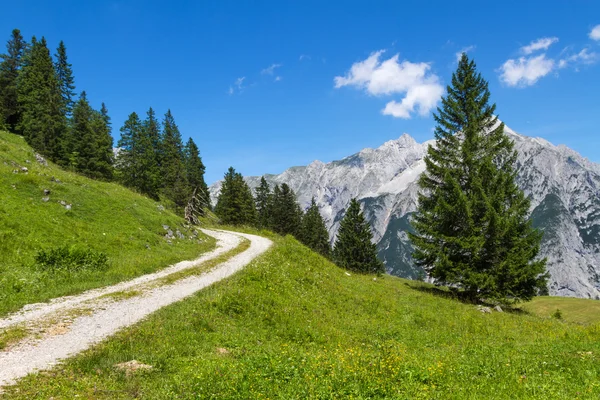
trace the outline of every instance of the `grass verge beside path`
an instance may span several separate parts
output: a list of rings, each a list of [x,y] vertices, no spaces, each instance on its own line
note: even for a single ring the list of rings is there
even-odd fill
[[[414,289],[404,279],[348,274],[289,237],[274,239],[274,247],[239,273],[204,290],[187,300],[162,309],[146,320],[96,347],[70,360],[52,372],[29,376],[5,393],[7,399],[87,398],[104,399],[163,399],[167,398],[232,399],[276,398],[295,399],[328,398],[469,399],[591,399],[600,397],[600,324],[584,326],[522,313],[480,313],[474,306]],[[114,365],[134,360],[154,367],[130,374],[120,371]]]
[[[36,161],[35,154],[22,137],[0,131],[0,316],[19,309],[26,304],[41,302],[57,297],[79,293],[88,289],[110,285],[158,270],[179,261],[193,259],[215,247],[215,240],[184,226],[184,220],[154,201],[116,184],[96,181],[65,171],[50,163],[44,165]],[[45,270],[35,267],[34,258],[38,251],[55,249],[62,246],[75,247],[82,250],[90,249],[107,255],[109,268],[102,271],[86,269],[77,271]],[[170,229],[176,237],[168,240],[164,237]]]

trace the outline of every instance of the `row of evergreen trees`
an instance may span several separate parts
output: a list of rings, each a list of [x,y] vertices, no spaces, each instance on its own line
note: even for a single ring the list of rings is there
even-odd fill
[[[113,142],[111,124],[106,105],[102,103],[100,110],[93,109],[84,90],[76,100],[75,83],[72,66],[68,61],[65,43],[61,41],[53,58],[50,54],[45,37],[38,41],[34,36],[30,42],[25,41],[19,30],[15,28],[8,42],[6,54],[1,55],[0,70],[0,127],[22,135],[34,149],[57,164],[95,179],[117,180],[123,184],[155,199],[162,197],[171,201],[177,210],[182,210],[195,195],[200,210],[210,207],[207,185],[204,180],[205,167],[199,154],[199,149],[191,138],[183,146],[182,137],[169,109],[161,123],[157,120],[154,110],[150,107],[145,120],[141,121],[136,113],[131,114],[120,130],[121,136],[117,158],[113,152]]]
[[[61,41],[53,58],[44,37],[39,40],[34,36],[29,42],[25,41],[19,30],[14,29],[8,42],[6,54],[1,55],[0,70],[0,128],[8,129],[23,136],[34,149],[60,165],[67,167],[91,177],[109,180],[112,176],[112,140],[110,120],[106,106],[102,104],[100,110],[95,110],[90,106],[85,91],[75,100],[75,82],[71,65],[68,61],[65,44]]]
[[[328,233],[323,219],[319,212],[318,207],[313,199],[310,207],[304,213],[296,200],[296,194],[287,184],[277,185],[272,190],[263,176],[254,196],[240,173],[236,172],[231,166],[224,177],[218,201],[215,207],[215,212],[223,224],[248,225],[271,230],[282,235],[292,235],[314,250],[327,257],[331,255]]]
[[[131,113],[120,130],[122,136],[118,142],[118,153],[116,159],[117,177],[124,185],[156,199],[162,196],[172,201],[176,208],[180,210],[186,206],[194,192],[199,196],[203,209],[210,208],[210,200],[208,194],[208,188],[204,179],[205,167],[200,156],[198,147],[191,137],[184,146],[179,129],[170,110],[165,115],[161,124],[158,120],[154,111],[151,107],[142,121],[136,112]]]
[[[274,186],[272,190],[263,176],[254,196],[241,174],[230,167],[224,178],[215,211],[222,223],[236,225],[249,225],[271,230],[282,235],[292,235],[310,248],[326,257],[332,258],[337,264],[355,272],[370,273],[384,273],[383,263],[377,259],[376,247],[372,242],[371,230],[361,211],[358,201],[353,199],[341,223],[333,250],[330,245],[328,232],[314,197],[309,207],[303,211],[297,201],[295,192],[285,183]]]

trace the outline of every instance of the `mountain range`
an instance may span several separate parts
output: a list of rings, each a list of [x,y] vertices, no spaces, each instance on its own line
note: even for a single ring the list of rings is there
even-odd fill
[[[406,133],[397,139],[388,141],[376,149],[366,148],[341,160],[327,163],[315,161],[306,166],[292,167],[278,175],[263,175],[270,185],[286,183],[295,191],[302,207],[306,207],[314,196],[328,227],[330,238],[333,242],[342,218],[351,198],[358,198],[371,225],[379,256],[384,261],[388,274],[415,279],[423,273],[413,262],[411,255],[413,249],[407,234],[411,229],[410,216],[417,208],[418,178],[425,168],[424,159],[429,145],[435,144],[435,140],[419,143]],[[517,167],[519,187],[531,198],[531,217],[533,225],[544,231],[541,256],[548,259],[547,268],[550,273],[549,290],[551,295],[600,299],[600,165],[589,161],[573,150],[563,145],[556,146],[543,139],[523,136],[506,127],[505,131],[514,142],[518,155]],[[217,182],[209,188],[215,205],[221,183]],[[261,177],[245,177],[251,189],[258,186]]]

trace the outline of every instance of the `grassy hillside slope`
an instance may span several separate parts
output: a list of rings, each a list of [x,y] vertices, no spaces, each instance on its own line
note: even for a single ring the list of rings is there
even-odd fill
[[[68,362],[54,371],[28,377],[5,395],[7,399],[63,398],[126,399],[202,398],[227,399],[281,398],[286,399],[326,398],[461,399],[587,399],[600,397],[600,325],[576,325],[523,312],[482,314],[474,306],[438,295],[418,283],[388,276],[378,277],[348,274],[306,248],[290,237],[274,238],[275,246],[240,273],[205,290],[190,299],[163,309],[141,323]],[[152,366],[151,370],[126,373],[116,369],[114,365],[134,359]]]
[[[214,246],[214,240],[201,234],[195,239],[190,239],[193,233],[182,226],[183,220],[151,200],[116,184],[95,181],[62,170],[49,163],[47,167],[38,162],[32,149],[17,135],[0,132],[0,315],[13,311],[28,303],[43,301],[52,298],[110,284],[154,271],[177,261],[194,258]],[[88,248],[105,253],[108,257],[110,267],[107,271],[46,272],[33,267],[35,254],[41,249],[52,249],[63,245],[74,246],[84,249]],[[186,239],[173,239],[170,245],[164,237],[166,232],[162,225],[168,225],[174,233],[178,229],[185,235]],[[43,190],[51,190],[47,197]]]

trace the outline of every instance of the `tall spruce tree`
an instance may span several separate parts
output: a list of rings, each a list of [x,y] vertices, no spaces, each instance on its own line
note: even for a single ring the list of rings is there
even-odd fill
[[[119,173],[119,179],[125,186],[133,188],[138,188],[137,184],[140,172],[139,167],[140,163],[138,145],[141,134],[142,124],[137,114],[133,111],[120,129],[120,138],[117,143],[118,149],[117,159],[115,163]]]
[[[146,133],[149,137],[155,154],[155,161],[159,168],[161,164],[162,144],[160,123],[156,116],[155,112],[151,106],[147,112],[147,116],[144,122],[144,129],[148,132]]]
[[[191,193],[188,186],[187,177],[184,160],[183,145],[181,135],[170,110],[168,110],[164,117],[163,124],[162,142],[161,146],[162,152],[161,175],[162,179],[162,190],[165,196],[173,202],[178,210],[183,210],[186,205]]]
[[[211,209],[209,190],[208,192],[208,187],[204,179],[205,167],[200,156],[199,150],[192,138],[189,138],[184,148],[184,158],[188,184],[190,188],[190,192],[196,192],[196,196],[204,203],[202,209]]]
[[[148,128],[148,119],[142,122],[134,111],[129,117],[121,129],[121,137],[118,143],[120,149],[117,164],[119,171],[121,180],[123,184],[136,190],[154,199],[158,199],[159,195],[159,170],[156,161],[152,143]]]
[[[18,80],[18,101],[22,110],[21,120],[17,127],[32,147],[41,153],[49,157],[54,161],[59,161],[65,158],[63,151],[64,147],[62,143],[67,129],[67,119],[61,108],[62,100],[60,88],[53,62],[45,38],[38,41],[33,37],[30,51],[25,58],[23,67]]]
[[[425,160],[426,171],[419,180],[422,191],[419,196],[419,208],[412,221],[416,233],[410,236],[415,248],[414,259],[436,281],[462,288],[469,297],[494,299],[508,301],[528,300],[546,286],[545,260],[536,260],[540,245],[542,234],[533,228],[528,220],[529,201],[517,186],[514,166],[517,156],[513,143],[504,132],[504,126],[495,115],[495,104],[489,104],[490,95],[488,84],[477,71],[475,63],[463,54],[441,106],[433,116],[437,124],[435,131],[436,147],[430,146]]]
[[[362,273],[384,273],[385,269],[383,264],[377,257],[377,251],[376,246],[372,241],[373,237],[370,227],[361,210],[359,202],[353,197],[340,224],[335,243],[333,253],[334,262],[338,265],[352,271]]]
[[[268,228],[270,221],[270,207],[271,197],[272,197],[270,188],[267,182],[263,176],[260,181],[260,185],[255,190],[256,195],[255,200],[257,212],[257,221],[258,227],[263,228]]]
[[[277,190],[274,190],[272,201],[272,206],[270,211],[271,217],[271,228],[277,233],[284,235],[289,234],[298,237],[300,232],[302,215],[302,211],[296,200],[296,196],[293,190],[285,183],[283,183],[280,188],[276,187]]]
[[[27,45],[18,29],[13,29],[11,38],[7,43],[7,53],[0,55],[1,60],[0,67],[0,125],[4,125],[14,133],[20,121],[21,110],[19,106],[18,97],[18,79],[23,63],[23,58]]]
[[[97,172],[100,178],[104,180],[112,180],[114,176],[114,159],[113,146],[114,140],[111,134],[112,131],[110,119],[106,105],[102,102],[100,111],[94,110],[92,118],[92,124],[96,139],[98,152],[97,155]]]
[[[72,66],[68,61],[66,51],[66,47],[63,41],[60,41],[55,58],[56,59],[55,64],[56,75],[59,85],[61,97],[61,112],[65,115],[70,116],[72,112],[74,101],[75,91],[74,76],[73,78]]]
[[[253,197],[250,189],[244,180],[242,175],[236,172],[234,168],[230,167],[224,177],[221,189],[215,209],[215,212],[220,219],[222,223],[236,225],[254,225],[256,222],[256,210]]]
[[[319,211],[315,198],[311,198],[311,204],[304,214],[302,220],[299,238],[301,242],[302,242],[315,251],[327,257],[331,255],[331,250],[328,232],[323,219]]]
[[[113,142],[107,120],[108,116],[92,109],[87,99],[86,93],[84,90],[73,108],[73,115],[71,123],[71,130],[68,141],[69,147],[67,151],[71,165],[75,170],[87,176],[97,179],[109,180],[113,177],[112,156],[112,144]],[[102,110],[106,111],[105,106]]]

